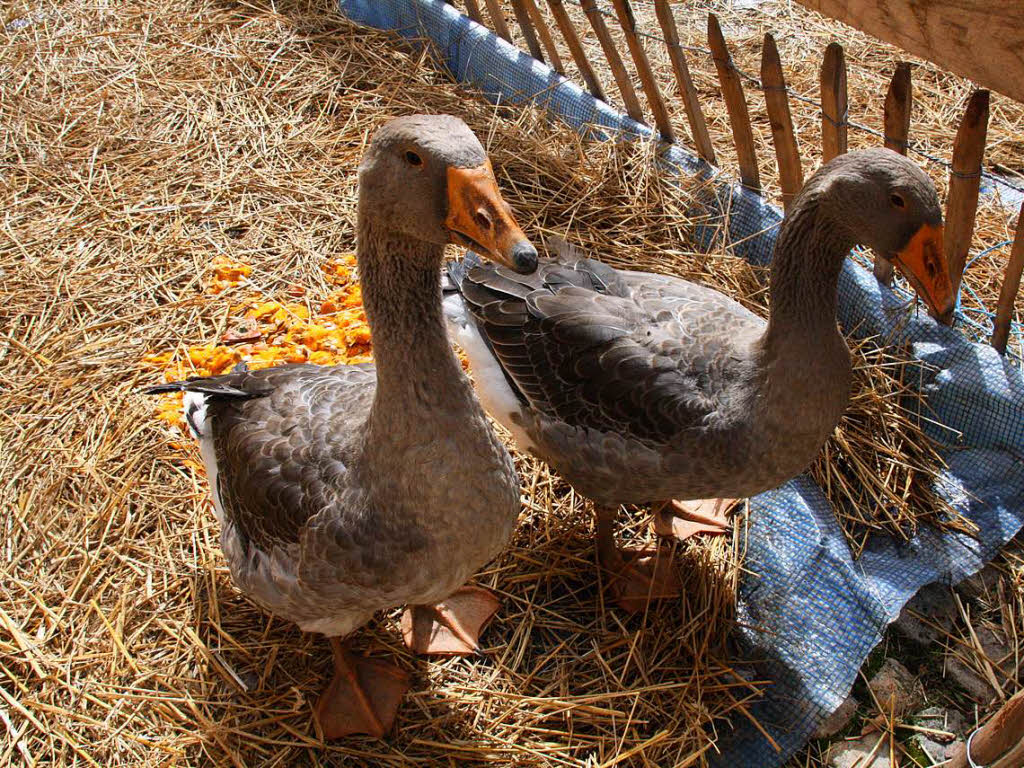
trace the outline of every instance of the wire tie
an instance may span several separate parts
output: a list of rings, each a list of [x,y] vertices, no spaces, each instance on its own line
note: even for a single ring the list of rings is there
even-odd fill
[[[971,755],[971,747],[973,739],[981,729],[981,727],[979,727],[970,734],[967,739],[965,749],[965,753],[969,768],[986,768],[986,767],[978,764],[974,761]]]
[[[849,126],[848,117],[849,113],[847,108],[839,122],[833,118],[822,108],[821,110],[821,114],[823,118],[835,126],[840,127]]]
[[[959,178],[968,179],[979,178],[982,176],[982,172],[980,169],[976,171],[968,173],[962,172],[955,169],[951,167],[950,170],[951,175]]]

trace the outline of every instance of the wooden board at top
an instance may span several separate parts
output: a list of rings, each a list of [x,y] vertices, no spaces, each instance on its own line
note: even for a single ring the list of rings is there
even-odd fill
[[[801,5],[854,27],[958,74],[971,79],[984,86],[1024,103],[1024,0],[797,0]]]

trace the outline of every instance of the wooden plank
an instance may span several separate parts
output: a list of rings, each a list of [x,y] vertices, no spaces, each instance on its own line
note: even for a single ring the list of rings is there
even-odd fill
[[[1020,287],[1022,272],[1024,272],[1024,203],[1022,203],[1020,214],[1018,218],[1016,233],[1007,265],[999,297],[991,342],[993,347],[1002,354],[1006,351],[1014,306]]]
[[[665,141],[674,142],[675,138],[668,109],[655,77],[645,50],[639,39],[636,21],[629,0],[611,0],[625,37],[650,108],[661,136]]]
[[[906,156],[908,147],[910,120],[912,107],[912,86],[910,65],[906,62],[898,62],[894,73],[889,85],[884,106],[884,146]],[[891,286],[893,278],[893,266],[891,262],[876,254],[873,267],[874,275],[880,283]]]
[[[491,20],[493,31],[507,42],[512,43],[511,33],[505,19],[502,7],[501,0],[484,0]]]
[[[676,25],[669,0],[655,0],[656,13],[661,27],[675,75],[678,90],[683,102],[691,132],[698,154],[710,164],[716,164],[715,153],[710,138],[705,117],[701,108],[697,92],[690,74],[686,57],[679,40]]]
[[[989,91],[977,90],[972,95],[955,137],[946,212],[944,248],[953,288],[954,297],[958,293],[972,238],[979,194],[982,160],[985,147],[989,109]]]
[[[857,28],[970,79],[1024,103],[1024,3],[1019,0],[796,0],[800,4]]]
[[[548,0],[550,9],[574,60],[585,82],[589,92],[595,97],[602,100],[606,100],[602,87],[587,58],[579,38],[564,6],[562,0]]]
[[[752,130],[747,106],[741,81],[732,60],[717,18],[714,14],[708,14],[708,38],[728,112],[739,163],[741,183],[756,191],[760,191],[761,186]]]
[[[761,68],[761,77],[779,170],[784,209],[788,210],[792,200],[803,186],[802,166],[792,121],[787,88],[777,47],[773,36],[769,32],[764,38]]]
[[[847,151],[847,130],[848,110],[847,77],[844,51],[840,43],[832,42],[826,49],[820,75],[821,89],[821,101],[823,162],[827,162]]]
[[[534,30],[532,21],[527,7],[524,0],[511,0],[513,11],[529,50],[534,59],[543,62],[544,58],[537,35]]]
[[[565,75],[564,66],[547,23],[534,0],[523,0],[531,17],[535,28],[548,57],[548,62],[553,69],[560,74]]]
[[[602,14],[595,0],[580,0],[581,5],[597,37],[616,82],[628,115],[634,120],[643,123],[644,119],[643,113],[628,73],[607,27]]]

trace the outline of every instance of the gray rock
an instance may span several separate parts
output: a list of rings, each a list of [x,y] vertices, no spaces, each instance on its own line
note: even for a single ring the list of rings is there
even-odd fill
[[[955,735],[946,739],[947,744],[957,735],[963,735],[966,731],[966,724],[963,714],[955,709],[949,709],[938,706],[931,706],[917,713],[914,718],[914,724],[921,727],[951,733]]]
[[[858,701],[852,696],[848,696],[833,713],[820,724],[814,733],[813,738],[818,739],[823,739],[831,737],[843,729],[849,723],[856,711],[858,706]]]
[[[948,736],[938,733],[916,733],[910,739],[929,759],[933,763],[942,763],[949,758],[951,748],[962,742],[966,725],[963,716],[960,712],[939,707],[929,707],[915,715],[915,725],[935,731],[942,731],[953,735]]]
[[[952,628],[957,609],[953,596],[947,586],[938,584],[930,584],[922,588],[906,605],[893,625],[898,632],[916,642],[927,645],[938,641],[942,636]],[[927,617],[926,621],[917,616]]]
[[[990,702],[996,693],[984,676],[980,675],[957,658],[952,653],[947,651],[945,662],[945,671],[957,684],[979,704],[986,704]]]
[[[969,598],[976,599],[984,595],[994,597],[996,594],[997,584],[1002,577],[1001,572],[990,563],[977,573],[960,582],[956,588],[961,594]]]
[[[873,733],[855,740],[836,742],[830,746],[827,756],[827,764],[829,768],[894,768],[889,758],[889,751],[888,738],[885,734]],[[879,739],[884,740],[870,760],[867,759],[878,743]]]
[[[886,712],[892,711],[899,715],[923,705],[925,699],[923,687],[916,677],[899,662],[891,658],[886,658],[877,673],[873,676],[868,685],[882,710]]]
[[[987,675],[965,664],[951,648],[946,654],[945,669],[949,676],[956,682],[974,699],[979,703],[988,704],[996,694]],[[1002,686],[1010,671],[1003,666],[1011,651],[1002,633],[985,626],[975,628],[978,639],[987,658],[991,664],[997,680]],[[961,648],[957,650],[961,656],[972,652]]]

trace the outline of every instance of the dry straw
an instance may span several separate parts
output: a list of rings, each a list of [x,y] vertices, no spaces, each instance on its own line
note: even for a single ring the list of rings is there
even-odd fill
[[[218,340],[255,296],[318,307],[332,291],[321,265],[352,250],[356,167],[370,132],[393,115],[425,110],[461,114],[488,144],[503,187],[528,232],[557,231],[615,264],[670,272],[714,284],[763,314],[765,276],[722,248],[700,255],[687,245],[695,223],[716,224],[693,211],[703,190],[678,187],[652,169],[653,146],[592,144],[528,111],[501,112],[450,83],[419,53],[343,21],[325,0],[287,3],[137,0],[119,4],[15,1],[3,7],[0,53],[0,334],[0,502],[4,508],[0,589],[0,763],[108,765],[489,764],[546,765],[700,765],[726,715],[744,716],[761,683],[744,670],[727,640],[734,612],[746,521],[738,520],[735,535],[676,548],[685,597],[629,619],[604,604],[593,556],[591,515],[584,502],[541,465],[520,457],[524,511],[511,548],[477,578],[502,596],[503,610],[485,635],[482,658],[438,661],[412,657],[402,647],[395,614],[383,616],[356,636],[361,649],[394,658],[413,672],[414,683],[389,740],[356,739],[324,747],[311,724],[311,705],[330,672],[327,644],[263,613],[234,590],[223,562],[195,447],[161,424],[137,389],[157,377],[145,356],[166,351],[187,368],[189,347]],[[245,281],[212,297],[206,290],[214,257],[252,267]],[[644,514],[628,515],[624,538],[651,541]],[[906,440],[920,440],[911,422]]]

